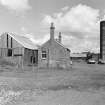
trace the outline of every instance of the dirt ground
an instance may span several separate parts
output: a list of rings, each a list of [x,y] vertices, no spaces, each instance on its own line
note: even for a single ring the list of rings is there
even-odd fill
[[[17,67],[6,66],[0,67],[0,105],[104,105],[105,101],[105,65],[92,64],[78,63],[74,63],[72,68],[66,69],[68,70],[58,69],[39,69],[32,67],[24,67],[24,70],[18,69],[17,68]]]

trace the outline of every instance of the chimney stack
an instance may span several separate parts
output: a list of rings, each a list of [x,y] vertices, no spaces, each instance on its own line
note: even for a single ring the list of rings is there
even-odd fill
[[[50,40],[54,40],[54,29],[55,31],[54,23],[51,23],[50,32]]]
[[[62,39],[61,32],[59,32],[59,36],[58,39],[59,43],[62,43]]]

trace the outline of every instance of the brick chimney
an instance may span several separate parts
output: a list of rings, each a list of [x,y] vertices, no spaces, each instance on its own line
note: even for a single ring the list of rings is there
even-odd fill
[[[62,44],[62,39],[61,32],[59,32],[58,40],[60,44],[61,42]]]
[[[54,29],[55,31],[54,23],[51,23],[50,32],[50,40],[54,40]]]

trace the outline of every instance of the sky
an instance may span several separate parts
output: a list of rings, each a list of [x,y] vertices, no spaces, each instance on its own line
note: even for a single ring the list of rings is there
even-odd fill
[[[53,22],[55,26],[55,38],[59,37],[57,36],[60,31],[62,34],[62,43],[72,51],[70,52],[83,52],[88,51],[95,52],[99,52],[100,32],[100,20],[104,20],[105,10],[105,0],[0,0],[0,34],[4,33],[5,32],[12,32],[17,34],[18,35],[22,35],[28,37],[33,43],[41,45],[42,44],[49,39],[50,23]]]

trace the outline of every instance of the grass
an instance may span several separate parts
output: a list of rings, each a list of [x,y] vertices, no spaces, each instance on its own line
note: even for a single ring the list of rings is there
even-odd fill
[[[69,102],[69,105],[80,105],[80,104],[75,103],[74,99],[81,103],[81,105],[99,105],[103,105],[105,97],[105,65],[92,64],[78,63],[74,63],[72,68],[67,69],[69,70],[58,69],[60,70],[50,69],[40,69],[34,68],[34,72],[32,67],[24,67],[25,71],[24,69],[23,72],[17,72],[22,70],[20,69],[22,68],[17,69],[17,71],[15,67],[7,66],[2,67],[3,72],[0,73],[0,90],[4,90],[3,89],[7,92],[9,91],[18,92],[22,92],[22,93],[19,98],[15,100],[17,105],[19,104],[21,105],[26,102],[27,104],[28,105],[35,105],[37,101],[39,104],[37,105],[48,105],[54,103],[53,105],[57,105],[57,103],[63,105],[67,105]],[[101,100],[100,102],[96,102],[96,100]],[[7,70],[8,68],[10,72],[4,71]],[[73,99],[72,100],[72,95],[75,98]],[[95,94],[97,98],[94,97]],[[56,97],[57,98],[52,98],[52,97]],[[33,102],[33,104],[29,103],[32,102]],[[70,97],[69,99],[66,97]]]

